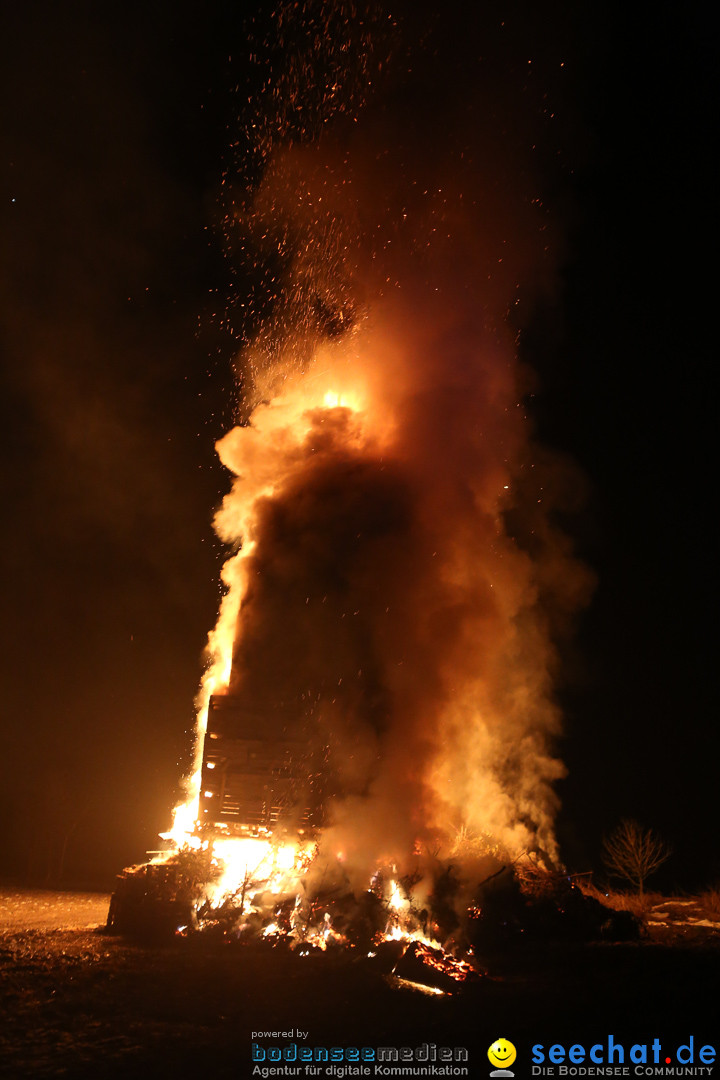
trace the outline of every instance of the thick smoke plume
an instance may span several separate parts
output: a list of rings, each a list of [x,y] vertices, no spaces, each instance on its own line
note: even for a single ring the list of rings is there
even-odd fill
[[[524,401],[531,382],[516,358],[517,304],[551,278],[544,218],[523,158],[525,112],[518,110],[513,134],[506,131],[516,101],[511,90],[484,115],[482,90],[472,86],[468,72],[477,59],[454,50],[455,78],[447,85],[447,41],[418,47],[410,63],[392,19],[345,5],[310,4],[297,14],[291,32],[281,10],[280,27],[295,43],[291,64],[267,76],[266,113],[241,148],[246,164],[226,174],[228,254],[244,284],[231,317],[244,317],[245,343],[240,355],[241,421],[217,446],[235,481],[216,518],[218,534],[238,549],[223,571],[228,590],[212,640],[215,688],[226,686],[259,712],[270,701],[294,709],[315,745],[325,747],[326,846],[363,874],[379,863],[403,863],[414,852],[540,851],[555,859],[553,784],[564,772],[551,747],[561,724],[552,693],[557,663],[553,635],[586,591],[587,579],[554,526],[543,489],[548,457],[534,448]],[[322,34],[328,11],[344,33]]]

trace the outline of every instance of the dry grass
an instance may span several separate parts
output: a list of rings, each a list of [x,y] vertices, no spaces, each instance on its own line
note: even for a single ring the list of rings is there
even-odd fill
[[[716,885],[706,889],[699,895],[698,900],[703,916],[713,921],[720,921],[720,885]]]
[[[616,911],[628,911],[644,922],[648,917],[652,909],[664,901],[662,894],[651,892],[646,892],[641,896],[636,893],[626,893],[619,891],[613,891],[603,892],[593,885],[577,882],[584,893]]]
[[[710,940],[716,941],[720,936],[720,883],[695,895],[669,896],[654,892],[645,893],[642,897],[637,894],[614,891],[603,892],[594,886],[577,881],[585,894],[618,911],[629,911],[639,919],[653,940],[669,943],[696,941],[706,944]]]

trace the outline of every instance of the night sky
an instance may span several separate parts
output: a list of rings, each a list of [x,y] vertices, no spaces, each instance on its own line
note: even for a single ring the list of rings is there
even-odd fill
[[[233,284],[220,233],[220,184],[244,98],[257,91],[258,73],[250,64],[245,20],[254,13],[256,34],[269,33],[271,5],[158,3],[138,6],[31,3],[3,16],[0,316],[3,511],[1,540],[3,657],[0,876],[45,878],[67,834],[66,877],[76,883],[107,884],[122,866],[140,860],[166,825],[187,762],[203,645],[217,610],[222,547],[211,531],[211,515],[230,482],[212,447],[235,418],[232,360],[237,347],[221,322]],[[604,3],[582,13],[560,0],[539,11],[531,4],[445,5],[435,19],[419,5],[387,6],[402,19],[407,43],[421,40],[451,81],[459,54],[471,93],[504,121],[509,145],[536,137],[541,148],[533,184],[547,206],[554,270],[518,324],[520,357],[538,374],[530,407],[539,439],[574,462],[579,478],[563,526],[598,579],[593,600],[562,649],[564,678],[558,691],[567,719],[559,751],[568,768],[557,829],[566,861],[573,870],[599,869],[598,840],[624,816],[655,826],[676,850],[657,883],[692,888],[720,878],[713,814],[720,743],[714,706],[715,542],[711,518],[715,397],[711,383],[714,297],[711,45],[699,8],[657,5],[649,20]],[[407,122],[421,126],[426,97],[407,89]],[[520,71],[530,58],[536,80],[522,99]]]

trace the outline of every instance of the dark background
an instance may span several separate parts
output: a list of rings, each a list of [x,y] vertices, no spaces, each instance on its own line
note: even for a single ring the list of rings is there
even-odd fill
[[[220,182],[242,94],[254,86],[243,22],[253,5],[158,3],[147,5],[31,4],[4,13],[0,286],[2,453],[2,699],[0,874],[42,880],[56,869],[66,839],[65,880],[106,885],[119,868],[141,858],[167,824],[181,771],[187,764],[203,644],[216,615],[222,552],[209,521],[228,483],[212,445],[233,420],[232,341],[220,325],[231,280],[217,231]],[[539,11],[530,5],[444,5],[440,35],[452,79],[452,40],[481,43],[494,98],[511,100],[520,67],[531,52],[547,85],[558,134],[544,132],[538,185],[550,209],[558,274],[523,330],[519,352],[540,376],[531,407],[540,439],[578,463],[586,500],[564,524],[599,580],[593,601],[564,652],[565,763],[559,833],[567,863],[575,870],[598,869],[599,837],[628,815],[658,829],[676,849],[657,883],[692,888],[720,877],[714,815],[719,737],[714,710],[714,538],[711,520],[715,408],[712,363],[714,301],[712,40],[699,8],[657,5],[649,18],[605,3],[583,13],[560,1]],[[257,5],[257,25],[269,24],[268,10]]]

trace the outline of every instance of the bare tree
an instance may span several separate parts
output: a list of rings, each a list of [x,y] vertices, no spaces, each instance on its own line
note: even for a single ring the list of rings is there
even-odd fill
[[[635,821],[626,819],[622,821],[612,833],[603,839],[603,860],[611,875],[625,879],[637,888],[639,895],[643,895],[645,881],[652,874],[668,859],[672,851],[657,834],[650,829],[646,829]]]

